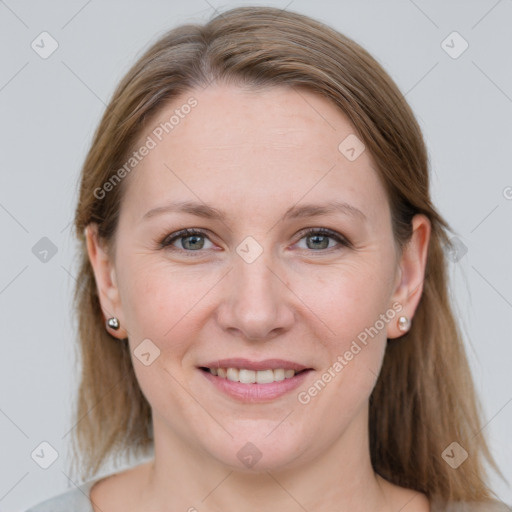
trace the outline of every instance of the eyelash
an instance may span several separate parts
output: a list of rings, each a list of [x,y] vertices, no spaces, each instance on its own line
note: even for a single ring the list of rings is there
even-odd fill
[[[200,229],[187,228],[165,236],[159,243],[159,247],[162,249],[168,249],[174,251],[181,251],[193,256],[191,253],[200,253],[204,250],[200,249],[195,251],[179,248],[172,246],[172,243],[181,238],[186,238],[192,236],[203,236],[208,238],[207,232]],[[332,247],[325,249],[316,250],[311,249],[310,252],[316,252],[320,253],[325,252],[329,253],[333,250],[338,250],[342,247],[350,248],[352,245],[348,239],[336,232],[326,228],[309,228],[299,233],[300,237],[298,241],[311,236],[325,236],[333,239],[339,243],[341,247]]]

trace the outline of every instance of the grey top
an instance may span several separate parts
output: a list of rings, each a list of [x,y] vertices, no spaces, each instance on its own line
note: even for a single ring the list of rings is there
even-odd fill
[[[94,512],[89,496],[93,485],[104,477],[101,477],[84,483],[76,488],[63,493],[48,499],[26,510],[26,512]]]
[[[431,503],[431,512],[512,512],[512,509],[503,502],[493,500],[486,502],[451,502],[440,505],[439,504]]]
[[[32,507],[24,512],[94,512],[89,495],[92,488],[95,483],[105,477],[101,477],[87,482],[72,490],[68,491],[46,500]],[[431,502],[431,512],[512,512],[512,507],[507,506],[505,503],[497,501],[485,502],[487,503],[469,502],[455,502],[441,505]]]

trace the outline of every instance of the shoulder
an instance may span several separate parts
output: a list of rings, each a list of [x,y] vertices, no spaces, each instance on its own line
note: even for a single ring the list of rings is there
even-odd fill
[[[93,512],[93,508],[90,499],[90,491],[92,487],[99,479],[95,479],[84,483],[77,487],[48,499],[33,506],[24,512]]]

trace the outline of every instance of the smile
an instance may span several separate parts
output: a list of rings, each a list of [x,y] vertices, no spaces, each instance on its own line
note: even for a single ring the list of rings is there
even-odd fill
[[[261,402],[274,400],[290,392],[299,386],[312,370],[302,365],[281,360],[268,360],[257,363],[242,359],[232,359],[230,360],[217,361],[198,367],[201,372],[216,389],[231,397],[244,402]]]

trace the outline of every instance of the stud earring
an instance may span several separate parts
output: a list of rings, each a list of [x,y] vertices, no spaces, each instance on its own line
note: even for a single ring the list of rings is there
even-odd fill
[[[109,327],[114,330],[118,330],[120,326],[119,320],[115,317],[112,317],[108,319],[106,323],[107,328]]]
[[[400,316],[397,323],[399,331],[404,332],[404,333],[408,331],[410,327],[411,323],[407,316]]]

